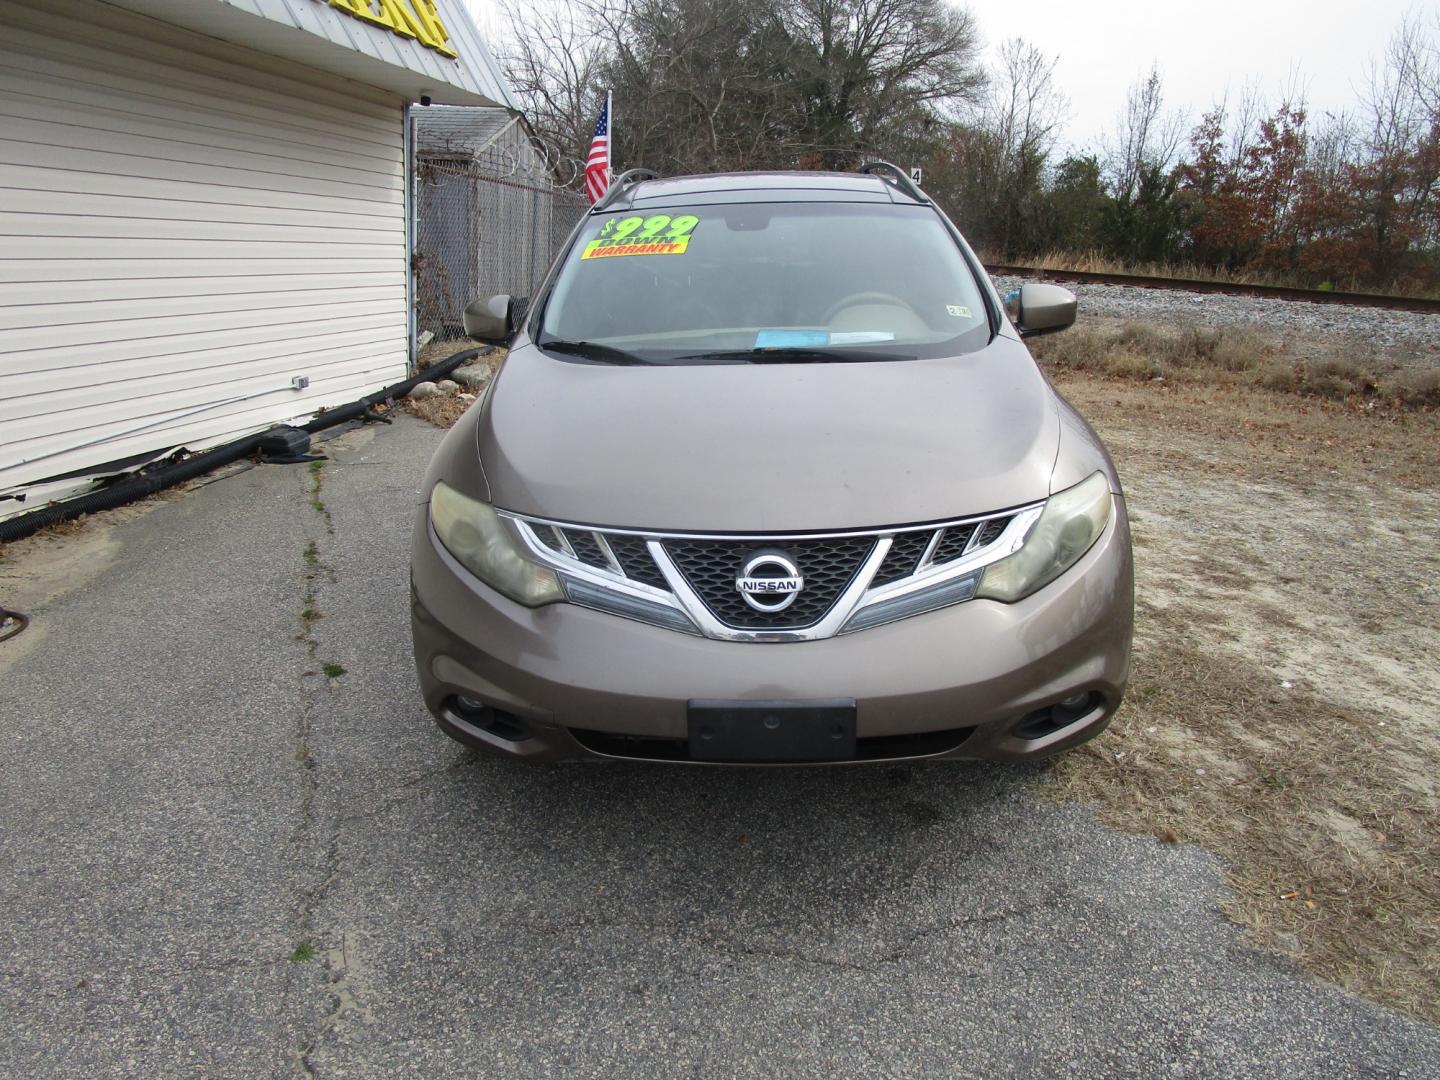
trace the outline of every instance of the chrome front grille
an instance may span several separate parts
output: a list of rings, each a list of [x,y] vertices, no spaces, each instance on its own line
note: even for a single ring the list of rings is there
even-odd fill
[[[877,572],[872,584],[881,585],[904,579],[912,575],[918,567],[921,559],[930,546],[933,531],[918,531],[898,534],[894,537],[886,558]]]
[[[872,627],[971,599],[985,566],[1017,550],[1044,506],[1039,503],[1016,510],[916,528],[861,530],[820,535],[727,536],[619,531],[507,515],[535,556],[558,570],[571,603],[675,630],[728,640],[790,641],[813,640]],[[780,553],[793,564],[804,583],[784,610],[764,611],[748,602],[737,584],[750,560],[763,553]]]
[[[846,587],[850,584],[877,543],[875,536],[793,540],[777,538],[761,541],[664,539],[664,550],[708,609],[726,626],[743,629],[799,629],[815,625],[828,613]],[[736,587],[736,578],[749,558],[767,549],[782,550],[797,564],[805,585],[789,608],[775,613],[758,612],[748,605]]]
[[[608,534],[607,539],[625,574],[629,578],[660,589],[668,589],[668,583],[649,552],[647,544],[643,538],[622,534]]]
[[[576,558],[585,563],[600,568],[608,568],[612,565],[600,545],[600,534],[574,529],[565,529],[561,531],[565,542],[569,544]]]

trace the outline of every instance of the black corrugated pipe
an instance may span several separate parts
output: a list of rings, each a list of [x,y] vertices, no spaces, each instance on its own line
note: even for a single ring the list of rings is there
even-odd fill
[[[442,378],[467,361],[494,351],[493,345],[460,352],[426,368],[421,372],[403,381],[384,388],[355,402],[324,411],[304,425],[299,425],[302,429],[313,433],[365,415],[376,405],[406,394],[421,382],[434,381]]]
[[[47,526],[88,514],[117,507],[194,478],[251,454],[268,433],[262,431],[175,462],[171,462],[120,480],[99,490],[0,521],[0,542],[19,540]],[[469,360],[493,351],[492,345],[457,353],[400,382],[384,388],[355,402],[327,410],[302,427],[309,432],[324,430],[365,414],[376,405],[406,394],[421,382],[439,379]]]
[[[264,432],[254,434],[185,459],[127,477],[101,489],[0,521],[0,542],[18,540],[50,525],[88,514],[110,509],[155,493],[239,459],[251,453],[263,436]]]

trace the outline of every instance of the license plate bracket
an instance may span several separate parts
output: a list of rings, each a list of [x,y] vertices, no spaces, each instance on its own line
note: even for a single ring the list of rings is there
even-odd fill
[[[853,698],[793,701],[732,701],[696,699],[688,702],[688,729],[690,758],[695,761],[796,763],[847,760],[856,757],[856,703]]]

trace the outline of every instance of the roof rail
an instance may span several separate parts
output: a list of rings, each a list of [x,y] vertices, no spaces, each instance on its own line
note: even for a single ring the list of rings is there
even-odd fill
[[[636,183],[645,179],[658,179],[659,175],[656,171],[646,168],[634,168],[622,172],[612,180],[605,193],[601,198],[591,209],[591,213],[599,212],[606,209],[621,196],[626,183]]]
[[[857,172],[869,174],[879,170],[888,170],[893,177],[896,186],[916,200],[923,203],[928,203],[929,199],[914,182],[906,171],[891,162],[879,159],[866,162],[859,166]]]

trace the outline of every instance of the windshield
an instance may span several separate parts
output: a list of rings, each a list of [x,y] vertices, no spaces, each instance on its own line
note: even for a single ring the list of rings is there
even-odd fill
[[[734,361],[887,360],[954,355],[984,347],[990,335],[979,285],[954,240],[931,208],[888,204],[775,203],[699,206],[639,214],[621,212],[589,219],[556,278],[536,341],[540,347],[597,362],[697,363]]]

